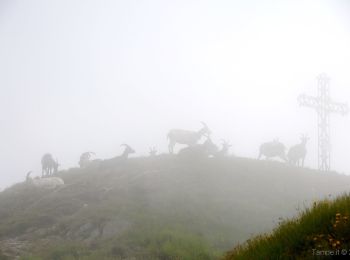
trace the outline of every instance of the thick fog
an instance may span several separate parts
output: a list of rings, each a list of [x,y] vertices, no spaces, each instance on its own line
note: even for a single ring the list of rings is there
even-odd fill
[[[58,1],[36,0],[29,1],[0,0],[0,189],[24,179],[27,172],[32,170],[34,176],[41,174],[41,156],[48,152],[58,159],[61,169],[77,167],[80,153],[93,150],[98,158],[110,158],[123,152],[120,144],[127,143],[136,150],[135,156],[148,155],[149,146],[156,146],[160,152],[167,152],[167,132],[172,128],[198,130],[201,126],[200,121],[205,121],[213,133],[213,140],[218,144],[223,137],[233,144],[231,152],[237,156],[256,158],[261,143],[277,138],[288,147],[297,143],[301,133],[307,133],[311,139],[308,144],[307,167],[317,168],[317,115],[315,110],[297,105],[298,94],[317,95],[317,76],[324,71],[331,79],[331,94],[334,101],[345,102],[350,101],[350,2],[345,0],[313,1],[189,1],[130,1],[64,0]],[[331,116],[332,169],[350,174],[347,149],[350,145],[350,118],[335,114]]]

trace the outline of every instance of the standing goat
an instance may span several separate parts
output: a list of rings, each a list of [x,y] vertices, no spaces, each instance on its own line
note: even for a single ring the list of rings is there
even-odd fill
[[[260,159],[263,154],[266,158],[266,159],[270,159],[272,157],[278,157],[282,159],[283,161],[287,161],[286,155],[285,152],[286,149],[284,145],[276,139],[271,142],[268,142],[264,143],[260,146],[258,159]]]
[[[170,130],[167,136],[169,140],[169,146],[168,144],[169,153],[173,153],[173,150],[176,143],[183,144],[185,144],[189,146],[193,146],[197,144],[201,137],[205,135],[209,136],[211,132],[207,126],[204,122],[201,122],[203,126],[200,130],[196,131],[192,131],[179,129],[174,129]]]
[[[95,153],[93,152],[86,152],[82,154],[81,154],[79,162],[80,168],[83,168],[87,166],[90,162],[91,155],[95,155]]]
[[[304,163],[307,152],[306,145],[308,141],[310,138],[306,135],[303,134],[300,138],[301,142],[302,143],[293,146],[289,149],[288,153],[288,157],[289,163],[293,165],[298,166],[304,167]]]
[[[42,177],[47,176],[49,176],[57,173],[59,164],[56,158],[56,162],[51,155],[51,154],[48,153],[44,155],[41,160],[42,168]]]

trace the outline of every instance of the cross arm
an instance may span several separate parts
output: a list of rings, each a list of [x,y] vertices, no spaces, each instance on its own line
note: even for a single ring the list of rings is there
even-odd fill
[[[313,96],[308,96],[304,94],[300,95],[299,95],[298,99],[299,105],[315,108],[318,108],[319,105],[318,98],[312,97]]]
[[[342,115],[344,115],[348,114],[349,110],[348,105],[343,103],[335,102],[330,102],[327,107],[327,110],[330,112],[338,113]]]
[[[320,103],[320,99],[315,97],[309,96],[303,94],[298,97],[298,101],[300,105],[317,109],[323,109],[328,112],[338,113],[342,115],[344,115],[348,114],[349,110],[348,105],[343,103],[335,102],[330,101],[325,103]]]

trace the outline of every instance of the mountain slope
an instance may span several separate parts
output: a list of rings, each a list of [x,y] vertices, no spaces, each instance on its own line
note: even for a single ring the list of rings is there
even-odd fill
[[[281,163],[238,158],[181,159],[175,156],[162,155],[154,158],[134,158],[124,162],[110,161],[101,166],[96,165],[83,169],[76,168],[59,172],[59,176],[65,180],[65,186],[56,190],[41,190],[24,183],[17,184],[0,193],[0,255],[24,255],[45,259],[50,258],[63,259],[79,255],[82,259],[95,259],[102,256],[106,259],[111,259],[131,257],[153,259],[178,256],[184,259],[209,259],[217,257],[223,252],[254,234],[271,230],[280,218],[291,217],[297,213],[297,208],[302,208],[311,204],[313,200],[340,193],[350,187],[350,178],[336,173],[321,173],[313,170],[296,168]]]

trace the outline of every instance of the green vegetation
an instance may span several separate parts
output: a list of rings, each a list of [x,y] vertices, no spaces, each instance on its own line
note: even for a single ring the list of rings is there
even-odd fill
[[[256,260],[265,259],[311,259],[319,256],[323,259],[332,258],[332,255],[326,254],[341,254],[345,252],[350,255],[350,224],[349,220],[350,208],[350,195],[344,195],[332,201],[328,200],[324,200],[314,204],[311,209],[308,209],[301,213],[299,217],[291,220],[281,222],[279,226],[272,233],[259,236],[248,241],[241,245],[236,246],[232,251],[226,254],[225,259],[233,259],[237,260],[242,259]]]
[[[46,259],[51,259],[55,260],[64,259],[123,259],[132,256],[138,259],[167,259],[171,258],[178,259],[213,259],[219,257],[219,252],[206,243],[202,237],[184,231],[165,229],[160,231],[154,230],[144,230],[141,232],[136,232],[125,234],[129,235],[123,243],[121,239],[106,241],[103,243],[95,243],[87,245],[77,242],[63,242],[46,248],[44,247],[40,248],[40,253],[35,256],[22,256],[23,260]]]
[[[291,167],[283,163],[262,161],[231,157],[188,160],[182,160],[175,156],[162,155],[152,158],[135,158],[123,163],[110,164],[104,167],[94,166],[83,169],[75,168],[59,172],[59,176],[65,180],[65,186],[55,190],[38,189],[25,183],[19,183],[0,193],[0,254],[1,258],[20,256],[26,260],[49,259],[181,259],[217,259],[233,245],[244,241],[252,235],[269,231],[273,228],[280,217],[286,218],[295,216],[298,207],[311,206],[313,200],[341,193],[350,183],[350,177],[334,173],[322,174],[314,170]]]

